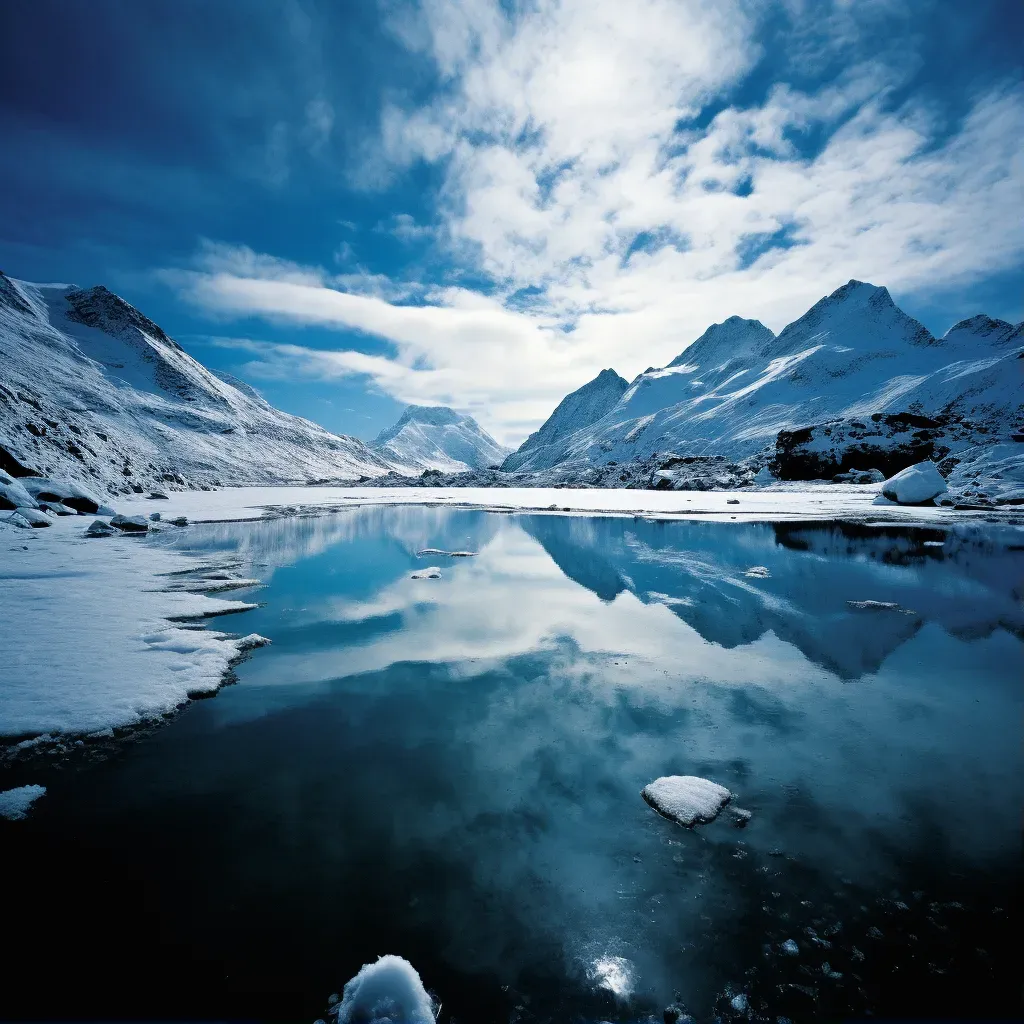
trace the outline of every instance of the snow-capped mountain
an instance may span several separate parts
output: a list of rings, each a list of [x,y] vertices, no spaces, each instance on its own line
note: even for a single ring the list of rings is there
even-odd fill
[[[538,431],[530,435],[517,451],[508,456],[502,466],[504,471],[529,471],[556,464],[546,460],[559,452],[564,439],[596,422],[614,408],[630,385],[611,368],[603,370],[592,380],[563,399]]]
[[[470,416],[460,414],[447,407],[427,407],[414,405],[407,408],[396,424],[380,433],[372,443],[374,449],[390,462],[395,463],[399,472],[418,472],[428,468],[448,472],[460,472],[499,465],[511,450],[499,444]]]
[[[535,469],[574,464],[626,463],[664,452],[746,458],[773,448],[780,431],[795,431],[836,420],[853,421],[863,427],[872,415],[906,413],[955,419],[969,443],[1012,437],[1024,421],[1024,327],[978,316],[957,324],[940,339],[895,306],[886,289],[853,280],[819,302],[777,336],[759,322],[736,317],[714,326],[663,369],[647,371],[634,380],[613,408],[597,420],[528,455],[528,467]]]
[[[280,412],[244,383],[210,372],[135,308],[102,286],[83,290],[73,286],[29,284],[0,276],[0,467],[17,476],[34,474],[88,481],[112,493],[169,486],[288,482],[380,475],[392,468],[386,459],[355,438],[333,434],[307,420]]]

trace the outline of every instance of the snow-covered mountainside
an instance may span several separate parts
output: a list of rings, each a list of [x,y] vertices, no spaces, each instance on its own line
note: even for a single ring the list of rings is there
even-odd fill
[[[400,472],[415,472],[432,469],[455,473],[499,465],[509,453],[509,449],[499,444],[470,416],[460,414],[447,407],[409,406],[395,425],[381,432],[374,440],[373,447],[388,461],[396,464]]]
[[[932,418],[937,426],[954,425],[937,455],[964,456],[973,446],[1009,442],[1021,434],[1024,419],[1024,327],[977,316],[953,326],[941,340],[895,306],[886,289],[853,280],[821,301],[777,336],[759,322],[734,318],[712,327],[665,368],[640,374],[609,413],[529,455],[530,469],[587,464],[629,463],[662,453],[772,458],[778,435],[837,421],[860,424],[870,434],[871,416],[907,414]]]
[[[392,468],[388,460],[355,438],[335,435],[311,422],[274,409],[249,385],[208,371],[139,311],[102,286],[83,290],[72,286],[26,284],[0,274],[0,468],[16,476],[37,475],[87,481],[110,493],[126,493],[155,487],[310,481],[327,478],[352,479],[382,474]]]
[[[598,421],[615,407],[629,386],[627,381],[610,368],[601,371],[595,378],[563,399],[538,431],[530,435],[517,451],[507,457],[501,468],[507,472],[535,470],[552,466],[551,456],[559,452],[564,439]]]

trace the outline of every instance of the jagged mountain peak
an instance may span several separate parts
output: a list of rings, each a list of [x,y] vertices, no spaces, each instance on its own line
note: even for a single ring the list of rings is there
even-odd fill
[[[719,324],[713,324],[695,341],[667,365],[668,369],[692,363],[701,365],[714,360],[721,362],[752,354],[775,338],[774,333],[758,320],[748,319],[733,315]]]
[[[998,347],[1011,346],[1021,343],[1024,324],[1014,325],[1006,321],[990,317],[984,314],[979,314],[960,321],[951,327],[943,338],[943,342],[962,343],[960,342],[976,343],[980,340],[987,345]]]

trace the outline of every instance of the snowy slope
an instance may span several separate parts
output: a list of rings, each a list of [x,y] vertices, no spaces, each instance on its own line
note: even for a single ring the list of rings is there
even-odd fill
[[[0,275],[0,467],[20,477],[28,468],[42,475],[88,481],[112,493],[157,487],[299,481],[379,475],[393,467],[358,439],[332,434],[312,422],[275,410],[255,390],[231,378],[213,375],[135,308],[103,287],[82,290],[71,286],[25,284]]]
[[[409,406],[395,425],[381,432],[372,445],[384,458],[398,465],[400,472],[416,472],[426,469],[436,469],[448,472],[461,472],[473,469],[481,469],[500,464],[510,450],[498,444],[471,416],[462,415],[447,407]]]
[[[506,471],[529,471],[553,465],[548,460],[553,453],[557,453],[564,439],[576,432],[588,427],[615,407],[630,385],[612,369],[605,369],[595,378],[563,399],[538,431],[530,435],[517,451],[509,455],[501,467]]]
[[[532,456],[530,468],[540,469],[561,464],[626,462],[665,452],[747,457],[772,447],[780,431],[793,430],[837,419],[866,418],[875,413],[949,414],[968,421],[976,442],[1008,438],[1021,429],[1024,413],[1024,328],[981,316],[958,323],[940,340],[894,305],[886,289],[852,281],[821,301],[777,336],[758,322],[733,318],[710,329],[664,369],[648,371],[635,380],[610,413]]]

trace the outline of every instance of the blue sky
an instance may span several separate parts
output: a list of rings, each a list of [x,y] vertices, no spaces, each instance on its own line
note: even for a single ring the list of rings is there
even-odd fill
[[[610,365],[627,377],[670,360],[710,324],[734,314],[759,318],[776,331],[852,276],[888,286],[898,303],[937,333],[978,310],[1015,321],[1024,318],[1024,93],[1019,52],[1024,12],[1019,0],[623,0],[262,2],[146,4],[104,1],[8,0],[0,43],[0,268],[21,279],[106,284],[140,307],[208,365],[239,374],[280,406],[337,430],[370,438],[412,401],[455,405],[510,444],[534,429],[563,395]]]

